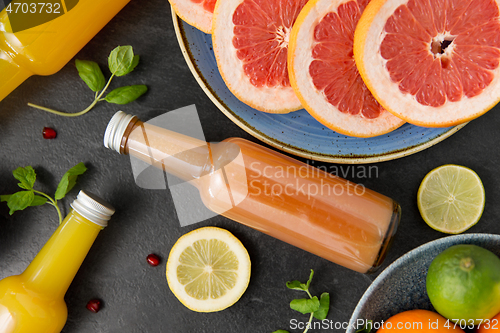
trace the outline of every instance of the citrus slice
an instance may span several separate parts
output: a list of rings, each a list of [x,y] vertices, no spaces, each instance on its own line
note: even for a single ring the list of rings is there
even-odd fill
[[[212,21],[214,8],[217,0],[169,0],[170,4],[174,9],[176,14],[183,20],[189,24],[210,35],[212,28]]]
[[[170,289],[183,305],[194,311],[201,312],[213,312],[223,310],[238,301],[248,286],[251,266],[248,252],[238,239],[226,230],[214,227],[204,227],[185,234],[175,243],[168,257],[166,269],[166,276]]]
[[[362,16],[356,29],[354,41],[354,52],[356,63],[364,81],[377,100],[389,111],[401,118],[416,125],[431,127],[445,127],[469,121],[483,114],[493,107],[500,99],[500,39],[499,0],[374,0],[369,3]]]
[[[291,32],[288,56],[288,66],[291,84],[302,104],[311,115],[326,126],[338,132],[348,135],[360,137],[372,137],[389,132],[401,126],[405,122],[382,108],[368,90],[363,82],[355,65],[353,54],[353,44],[354,30],[368,0],[310,0],[302,10]]]
[[[285,113],[298,110],[302,107],[290,84],[287,67],[287,53],[290,32],[297,16],[307,0],[226,0],[217,2],[214,13],[212,41],[218,68],[229,90],[241,101],[258,110],[271,113]]]
[[[457,234],[467,230],[478,222],[482,214],[485,203],[485,193],[483,185],[478,175],[470,169],[462,166],[454,165],[444,165],[433,170],[426,175],[419,188],[417,202],[422,217],[427,224],[434,229],[444,233]]]

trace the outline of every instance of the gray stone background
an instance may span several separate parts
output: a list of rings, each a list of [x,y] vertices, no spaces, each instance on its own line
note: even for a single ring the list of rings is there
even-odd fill
[[[125,77],[115,79],[111,88],[123,85],[146,84],[150,91],[137,101],[123,107],[102,103],[84,117],[64,118],[26,107],[29,102],[69,111],[77,111],[84,108],[91,102],[92,94],[78,76],[73,60],[58,73],[49,77],[36,76],[29,79],[0,103],[0,194],[9,194],[19,190],[10,172],[19,166],[32,165],[38,173],[37,188],[53,194],[59,180],[66,170],[79,162],[84,162],[89,169],[80,179],[75,189],[62,201],[63,213],[68,213],[69,205],[79,189],[87,189],[101,195],[115,206],[117,211],[108,228],[101,232],[66,295],[69,314],[64,333],[95,332],[270,332],[279,329],[290,329],[289,320],[307,321],[308,317],[289,309],[289,301],[305,295],[285,288],[286,281],[294,279],[306,280],[312,267],[316,273],[311,290],[316,296],[326,291],[331,295],[331,306],[328,319],[338,323],[347,321],[363,293],[376,276],[356,273],[220,216],[182,229],[177,222],[170,194],[164,190],[145,190],[135,186],[128,157],[119,155],[103,147],[102,138],[107,123],[117,109],[136,114],[145,121],[169,110],[173,110],[193,103],[197,106],[207,141],[219,141],[232,136],[258,141],[235,125],[215,107],[196,82],[185,63],[177,42],[172,24],[170,7],[166,0],[132,1],[78,54],[77,58],[97,61],[105,70],[109,52],[118,45],[132,45],[136,54],[141,54],[141,62],[134,72]],[[498,130],[500,115],[497,110],[492,110],[443,142],[420,153],[402,159],[377,164],[379,177],[366,179],[349,178],[397,200],[403,208],[403,218],[393,246],[385,262],[385,267],[403,254],[424,243],[446,236],[429,228],[420,217],[416,202],[418,186],[427,172],[449,162],[473,168],[483,180],[486,191],[486,207],[481,221],[467,232],[499,233],[500,193]],[[200,226],[217,226],[228,229],[238,237],[248,250],[252,261],[252,274],[248,290],[235,305],[218,313],[195,313],[184,307],[170,292],[165,277],[165,264],[171,247],[180,236]],[[33,207],[9,217],[7,205],[0,205],[0,278],[22,272],[57,227],[57,214],[52,206]],[[102,299],[105,305],[99,313],[94,314],[85,309],[86,301],[96,297]],[[58,137],[54,140],[44,140],[41,135],[44,125],[57,129]],[[155,252],[163,258],[159,267],[150,267],[146,262],[146,255]]]

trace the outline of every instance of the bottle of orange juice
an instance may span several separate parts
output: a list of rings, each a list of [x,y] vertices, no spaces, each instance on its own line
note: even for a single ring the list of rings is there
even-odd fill
[[[0,102],[4,98],[31,75],[50,75],[56,73],[114,17],[130,0],[44,0],[40,1],[24,0],[13,0],[0,12]]]
[[[392,199],[267,148],[240,138],[231,138],[217,144],[212,144],[143,122],[136,117],[119,111],[113,117],[107,127],[104,139],[105,146],[122,154],[130,154],[191,184],[197,188],[206,207],[217,213],[341,265],[362,273],[373,272],[383,261],[400,221],[400,206]]]
[[[108,221],[115,211],[109,204],[98,197],[88,192],[81,191],[71,205],[72,210],[41,250],[22,274],[8,277],[0,281],[0,333],[58,333],[62,330],[67,318],[67,309],[64,299],[65,294],[100,230],[107,225]]]

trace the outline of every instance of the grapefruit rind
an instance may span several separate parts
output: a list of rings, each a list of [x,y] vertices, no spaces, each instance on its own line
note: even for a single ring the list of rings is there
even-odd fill
[[[208,34],[211,34],[213,13],[204,9],[202,5],[197,4],[188,0],[169,0],[169,1],[175,12],[179,17],[187,23]]]
[[[340,111],[334,106],[328,102],[323,93],[314,87],[309,71],[309,66],[313,60],[311,53],[314,43],[314,27],[323,16],[330,12],[337,12],[337,7],[352,0],[310,0],[303,8],[296,21],[291,31],[288,55],[288,66],[291,85],[304,108],[318,121],[334,131],[345,135],[359,137],[372,137],[388,133],[403,125],[405,121],[385,111],[377,119],[369,119],[359,116],[354,116]]]
[[[242,102],[257,110],[269,113],[273,113],[284,114],[302,109],[302,105],[291,87],[256,87],[251,83],[249,78],[244,72],[242,66],[242,62],[237,56],[236,50],[232,43],[233,37],[234,24],[232,18],[236,8],[245,0],[226,0],[224,1],[217,1],[214,11],[212,38],[213,48],[220,74],[229,90]]]
[[[361,77],[372,94],[384,108],[398,117],[414,125],[426,127],[446,127],[458,125],[474,119],[484,114],[496,105],[500,100],[500,66],[493,71],[494,79],[490,84],[480,95],[470,98],[463,96],[461,100],[457,102],[446,101],[444,105],[437,107],[426,106],[417,102],[414,96],[401,92],[397,83],[393,82],[385,66],[385,61],[380,52],[380,46],[384,38],[384,27],[388,19],[399,6],[407,2],[406,0],[371,0],[365,9],[356,27],[354,39],[354,57]],[[496,4],[500,4],[500,0],[495,0]]]
[[[246,290],[250,281],[251,265],[250,258],[247,251],[241,242],[231,233],[225,229],[214,227],[203,227],[192,231],[180,237],[171,249],[167,262],[166,269],[166,276],[169,287],[172,292],[181,303],[192,311],[201,312],[214,312],[223,310],[235,304],[241,297]],[[238,280],[233,288],[229,290],[222,296],[217,298],[204,300],[198,300],[188,295],[183,284],[181,284],[177,278],[177,268],[180,264],[179,258],[181,253],[199,239],[216,239],[225,242],[235,254],[238,260]]]

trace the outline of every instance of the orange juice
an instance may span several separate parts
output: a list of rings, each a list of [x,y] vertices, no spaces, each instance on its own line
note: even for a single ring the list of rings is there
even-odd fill
[[[64,295],[98,234],[114,211],[110,206],[98,198],[88,193],[80,192],[79,196],[72,205],[74,209],[69,214],[23,273],[19,275],[8,277],[0,281],[0,332],[5,333],[53,333],[60,332],[64,327],[67,317],[67,309],[64,299]]]
[[[385,196],[254,143],[240,138],[230,138],[218,144],[209,144],[193,138],[142,122],[137,119],[119,112],[111,120],[105,135],[105,145],[123,154],[129,154],[189,182],[197,188],[206,207],[217,213],[341,265],[362,273],[372,272],[381,264],[398,226],[400,217],[400,207],[396,202]]]
[[[61,10],[64,14],[46,23],[14,33],[11,26],[6,7],[0,14],[0,101],[19,85],[32,75],[51,75],[58,71],[112,19],[130,0],[70,0],[62,0]],[[19,3],[28,4],[35,3],[38,11],[43,10],[39,3],[54,3],[59,1],[12,0],[11,4]],[[22,6],[12,6],[10,10],[22,10]]]

